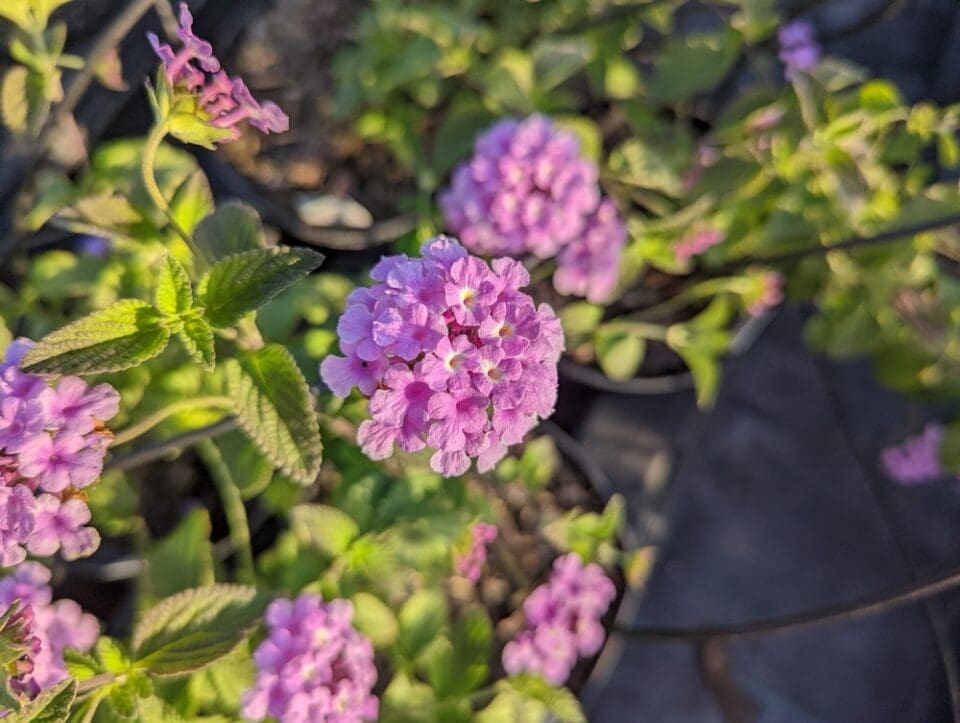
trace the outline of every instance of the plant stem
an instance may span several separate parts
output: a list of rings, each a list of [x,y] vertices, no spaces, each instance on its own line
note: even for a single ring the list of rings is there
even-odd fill
[[[662,341],[667,339],[668,328],[664,326],[647,322],[622,319],[618,319],[604,324],[600,328],[605,331],[625,331],[630,332],[647,339]]]
[[[149,431],[170,417],[179,413],[201,408],[232,409],[234,404],[228,396],[207,396],[181,400],[160,409],[136,423],[117,433],[111,445],[115,447],[131,442]]]
[[[202,256],[192,237],[181,227],[172,214],[170,207],[157,182],[155,172],[156,156],[159,148],[169,131],[169,121],[160,121],[153,127],[145,140],[141,168],[143,181],[147,192],[158,209],[162,211],[171,227],[184,241],[192,252],[199,260]]]
[[[239,421],[234,417],[228,417],[218,422],[148,446],[121,456],[116,457],[107,462],[104,468],[104,472],[128,470],[165,458],[174,453],[178,453],[204,440],[209,439],[239,428]]]
[[[248,520],[242,497],[230,471],[224,461],[219,448],[208,439],[203,441],[199,445],[209,468],[223,506],[228,528],[230,540],[237,557],[236,577],[238,582],[255,584],[255,569]]]
[[[674,296],[662,302],[641,310],[624,319],[628,320],[644,320],[663,317],[669,314],[680,310],[700,300],[719,293],[734,290],[730,287],[736,283],[737,279],[719,278],[713,278],[688,287],[682,290]]]
[[[858,620],[874,614],[881,614],[906,605],[922,601],[956,587],[960,586],[960,567],[939,576],[901,586],[891,591],[881,593],[848,603],[840,603],[808,611],[736,624],[725,624],[690,627],[633,626],[628,628],[616,628],[617,632],[636,638],[685,640],[699,642],[715,638],[741,638],[776,632],[790,631],[823,625]]]

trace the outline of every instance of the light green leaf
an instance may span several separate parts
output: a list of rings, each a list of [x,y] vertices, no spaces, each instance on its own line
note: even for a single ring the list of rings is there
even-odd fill
[[[228,654],[250,635],[257,625],[264,603],[253,586],[220,584],[197,588],[180,593],[164,600],[145,614],[134,630],[132,642],[134,665],[157,675],[177,675],[199,670]]]
[[[532,51],[533,64],[537,87],[543,91],[552,90],[585,67],[593,59],[594,51],[593,44],[586,38],[574,36],[552,38],[548,36],[537,42]]]
[[[244,499],[250,499],[262,493],[272,479],[274,472],[274,466],[243,433],[237,431],[218,436],[212,441],[219,450],[223,462],[230,474],[231,478]],[[201,455],[204,448],[200,447]]]
[[[193,294],[191,282],[185,270],[178,260],[168,253],[161,261],[158,272],[154,300],[156,308],[166,316],[177,317],[191,309],[193,305]]]
[[[228,327],[238,322],[243,316],[260,308],[269,301],[320,266],[323,260],[323,255],[309,249],[283,247],[268,249],[258,249],[231,255],[216,263],[201,282],[199,297],[206,310],[206,317],[214,328]]]
[[[282,346],[272,344],[237,360],[230,360],[226,366],[228,392],[235,402],[237,416],[243,429],[272,463],[302,484],[311,484],[318,474],[322,456],[322,443],[319,431],[319,424],[307,382],[292,355]]]
[[[214,584],[214,565],[212,547],[210,542],[211,526],[209,514],[205,508],[197,508],[190,512],[167,537],[151,547],[146,556],[147,563],[144,580],[145,589],[153,599],[164,598],[187,589]]]
[[[568,340],[581,339],[593,333],[603,316],[603,308],[585,301],[571,303],[561,309],[559,315],[565,336]]]
[[[505,684],[525,696],[543,703],[551,714],[562,723],[587,723],[587,719],[577,699],[569,689],[551,686],[539,677],[527,675],[519,675],[508,678]]]
[[[349,515],[334,507],[313,504],[309,505],[299,505],[291,510],[291,529],[302,545],[314,547],[328,555],[336,557],[347,551],[351,544],[359,535],[360,531],[358,525]]]
[[[430,683],[440,698],[462,697],[477,689],[487,678],[493,631],[492,624],[486,610],[479,606],[472,606],[462,612],[449,640],[440,638],[439,645],[430,646],[428,665]]]
[[[601,159],[603,148],[602,132],[596,122],[583,116],[573,115],[554,116],[555,125],[574,134],[579,142],[581,155],[585,158],[598,163]]]
[[[176,111],[169,116],[169,124],[170,134],[176,139],[188,144],[197,145],[210,150],[216,150],[216,143],[232,138],[233,134],[231,130],[212,126],[205,120],[193,113]]]
[[[206,320],[200,317],[184,319],[177,331],[177,336],[183,346],[192,359],[201,365],[205,370],[212,371],[215,367],[216,358],[214,332]]]
[[[211,266],[224,258],[236,254],[265,248],[266,240],[260,217],[254,209],[243,202],[233,201],[219,205],[214,212],[201,220],[194,230],[194,239],[205,261]]]
[[[397,650],[407,658],[413,660],[433,641],[446,623],[448,614],[447,603],[443,594],[437,590],[420,590],[408,599],[401,609],[399,615],[399,633],[397,643]]]
[[[49,109],[50,102],[46,97],[47,89],[44,76],[21,65],[15,65],[7,70],[0,82],[0,116],[8,129],[17,136],[37,132]]]
[[[611,331],[601,327],[596,334],[595,345],[598,363],[605,374],[612,379],[620,381],[632,379],[638,372],[643,361],[645,350],[645,340],[637,335],[624,331]]]
[[[12,723],[60,723],[67,719],[72,704],[76,696],[77,682],[70,677],[55,686],[44,690],[33,700],[23,705],[11,718]]]
[[[382,600],[367,592],[358,592],[351,599],[354,607],[353,626],[370,640],[377,649],[386,649],[392,646],[396,640],[399,630],[399,624],[396,616],[393,612]]]
[[[169,342],[170,330],[164,325],[162,315],[148,303],[137,300],[124,300],[72,323],[46,336],[24,358],[22,367],[26,372],[44,374],[89,374],[121,371],[138,365],[160,354]]]

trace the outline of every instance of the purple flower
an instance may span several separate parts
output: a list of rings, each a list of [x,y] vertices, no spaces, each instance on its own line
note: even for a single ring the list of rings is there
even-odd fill
[[[934,423],[928,423],[921,435],[907,438],[901,444],[888,447],[881,452],[880,458],[883,469],[890,478],[904,485],[912,485],[932,481],[943,477],[945,473],[941,463],[939,454],[944,434],[944,426]]]
[[[358,441],[365,454],[374,459],[388,458],[396,446],[411,453],[429,446],[434,450],[430,466],[447,477],[464,473],[475,458],[481,471],[490,470],[506,453],[506,445],[518,443],[539,419],[552,413],[556,398],[557,376],[556,366],[564,344],[559,321],[548,306],[535,307],[531,298],[520,290],[530,279],[522,265],[510,259],[497,259],[490,265],[470,255],[454,240],[440,236],[425,243],[420,258],[383,257],[370,274],[378,284],[352,292],[338,325],[344,357],[330,356],[320,366],[321,377],[336,395],[345,396],[356,386],[368,398],[371,417],[359,426]]]
[[[0,610],[6,610],[18,600],[31,607],[33,614],[33,632],[39,643],[31,657],[32,666],[11,678],[11,686],[16,692],[32,699],[42,690],[56,685],[67,677],[63,654],[67,647],[86,652],[91,649],[99,636],[99,625],[95,617],[83,612],[73,600],[59,600],[52,603],[52,592],[49,585],[50,571],[39,563],[25,562],[18,566],[12,574],[0,580]]]
[[[604,631],[600,620],[616,597],[616,587],[597,564],[583,565],[577,553],[570,553],[555,560],[550,579],[531,593],[523,605],[527,628],[504,647],[502,661],[505,669],[509,674],[530,673],[539,675],[553,685],[561,685],[566,682],[578,658],[591,656],[599,652],[604,640]]]
[[[457,555],[455,559],[455,568],[457,573],[475,583],[479,580],[482,568],[486,561],[487,555],[487,546],[495,540],[498,534],[496,526],[484,523],[477,523],[470,529],[470,545],[465,554]]]
[[[198,37],[193,31],[193,19],[186,3],[180,3],[180,25],[177,35],[183,47],[175,52],[170,45],[162,43],[155,34],[149,32],[146,36],[163,65],[171,85],[184,87],[189,91],[197,94],[200,107],[208,115],[211,126],[229,130],[231,135],[220,142],[234,140],[240,136],[239,124],[245,121],[265,134],[286,132],[289,128],[289,117],[273,102],[260,103],[252,95],[243,80],[239,78],[231,78],[221,70],[221,64],[214,55],[212,46],[209,42]]]
[[[691,236],[686,237],[675,245],[674,252],[676,260],[680,263],[686,263],[695,257],[699,256],[706,252],[707,250],[720,243],[726,238],[725,233],[716,229],[708,228],[697,231]]]
[[[819,62],[821,51],[816,39],[815,27],[809,21],[801,20],[796,20],[786,25],[782,26],[778,32],[778,38],[780,49],[779,56],[785,68],[785,76],[787,80],[793,80],[801,73],[811,71]]]
[[[102,470],[103,460],[102,454],[96,449],[80,434],[65,431],[55,436],[44,434],[36,436],[23,445],[19,452],[20,472],[23,476],[36,480],[40,487],[48,492],[59,493],[71,486],[78,488],[89,486],[98,478]]]
[[[106,258],[111,250],[112,242],[105,237],[92,235],[84,235],[77,238],[74,244],[74,248],[78,254],[98,258]]]
[[[557,257],[558,270],[553,285],[561,293],[589,297],[593,302],[610,300],[619,276],[619,263],[627,232],[612,201],[602,198],[596,165],[581,156],[576,136],[557,127],[546,116],[534,115],[523,121],[509,120],[498,122],[476,139],[473,158],[455,170],[449,187],[440,194],[439,202],[449,228],[461,237],[464,246],[479,254],[519,256],[529,253],[543,259]]]
[[[325,603],[317,595],[303,594],[295,599],[279,599],[270,604],[265,614],[268,636],[257,648],[253,655],[258,671],[254,686],[245,693],[242,700],[242,714],[248,720],[261,720],[270,716],[282,723],[316,722],[357,723],[376,720],[379,706],[377,698],[371,693],[377,678],[372,644],[351,626],[353,611],[350,601],[336,600]]]
[[[100,475],[110,436],[103,424],[118,412],[119,394],[105,383],[91,389],[78,377],[66,377],[52,387],[41,377],[23,373],[16,367],[32,344],[20,339],[8,348],[0,374],[0,566],[8,567],[23,562],[27,551],[37,555],[50,555],[60,550],[65,558],[71,559],[92,553],[99,545],[99,533],[87,526],[91,514],[79,490],[92,484]]]

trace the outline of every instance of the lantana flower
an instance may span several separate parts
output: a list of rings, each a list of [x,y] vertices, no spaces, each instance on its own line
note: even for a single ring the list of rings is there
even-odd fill
[[[68,677],[63,652],[68,648],[84,651],[92,649],[99,636],[99,624],[95,617],[84,612],[75,601],[66,599],[53,601],[49,583],[51,575],[47,568],[37,562],[23,562],[8,576],[0,579],[0,612],[6,611],[17,601],[31,612],[30,629],[32,637],[28,659],[10,679],[11,688],[20,695],[33,699],[42,690],[55,686]]]
[[[577,136],[560,128],[544,115],[534,115],[522,121],[508,119],[497,123],[476,139],[473,157],[455,170],[450,186],[438,198],[448,226],[471,252],[485,255],[518,257],[529,253],[541,259],[555,259],[557,267],[552,283],[561,294],[585,297],[596,304],[610,301],[619,279],[620,258],[628,234],[613,201],[602,196],[597,165],[582,156]]]
[[[293,600],[279,599],[270,604],[265,614],[268,636],[257,648],[253,657],[258,671],[254,686],[243,695],[241,711],[247,720],[259,721],[269,717],[283,723],[356,723],[377,720],[379,703],[371,692],[377,679],[372,643],[352,627],[353,606],[348,600],[322,601],[318,595],[305,593]]]
[[[65,377],[53,386],[41,377],[24,373],[17,366],[32,342],[19,340],[10,345],[0,369],[0,566],[11,566],[22,562],[27,554],[50,555],[60,551],[67,560],[91,554],[99,545],[99,533],[88,525],[91,516],[82,491],[99,479],[111,435],[103,424],[118,412],[119,396],[111,386],[102,384],[92,388],[77,377]]]
[[[600,567],[593,563],[584,566],[577,553],[569,553],[555,560],[549,581],[536,588],[524,603],[525,629],[504,647],[502,658],[504,669],[511,675],[526,673],[539,675],[552,685],[563,685],[568,679],[579,657],[594,656],[602,647],[605,635],[601,619],[616,596],[616,588]]]
[[[817,41],[815,27],[807,20],[796,20],[781,27],[778,32],[778,39],[780,47],[779,56],[785,68],[785,76],[787,80],[794,80],[799,74],[813,70],[819,61],[821,54],[821,49]]]
[[[242,79],[231,77],[221,69],[221,63],[215,56],[211,43],[198,37],[193,30],[193,18],[186,3],[180,3],[179,16],[180,26],[176,34],[183,47],[176,51],[168,44],[162,43],[156,34],[148,32],[148,40],[163,64],[167,78],[172,86],[194,94],[200,109],[212,127],[226,131],[218,138],[218,142],[226,142],[240,138],[239,126],[244,120],[265,134],[286,132],[289,128],[289,118],[275,103],[268,101],[261,103],[255,99]]]
[[[945,431],[942,425],[935,423],[928,423],[921,435],[909,437],[898,445],[889,446],[882,451],[880,457],[881,464],[886,474],[893,480],[905,485],[913,485],[938,479],[944,475],[945,471],[940,460],[940,449]]]
[[[455,559],[455,568],[457,573],[474,583],[478,581],[487,558],[487,548],[496,538],[498,533],[495,525],[484,523],[476,523],[470,529],[469,547],[465,553],[457,555]]]
[[[557,390],[557,362],[564,347],[559,320],[548,305],[537,306],[521,289],[530,282],[524,266],[509,258],[494,259],[491,266],[470,254],[453,239],[438,236],[422,245],[421,258],[386,256],[370,271],[376,285],[355,290],[347,299],[347,307],[337,326],[344,356],[328,356],[321,365],[321,378],[336,395],[347,396],[354,387],[369,398],[370,419],[360,425],[357,436],[363,452],[373,459],[388,458],[396,445],[409,453],[432,447],[431,468],[449,477],[464,473],[475,458],[481,472],[491,469],[539,420],[553,413]]]

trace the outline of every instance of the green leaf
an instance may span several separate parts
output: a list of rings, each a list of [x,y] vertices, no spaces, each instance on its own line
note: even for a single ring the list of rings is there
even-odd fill
[[[392,646],[396,640],[399,630],[399,623],[395,614],[383,601],[370,593],[361,591],[355,594],[351,599],[354,607],[353,626],[361,633],[371,640],[376,649],[386,649]]]
[[[581,339],[593,333],[603,316],[603,308],[585,301],[571,303],[560,310],[559,316],[565,336],[568,340],[575,339]]]
[[[383,710],[381,714],[384,721],[393,721],[407,723],[424,720],[423,715],[424,709],[431,709],[436,699],[433,689],[401,670],[396,673],[385,690],[382,697]]]
[[[266,241],[260,217],[252,207],[240,201],[231,201],[218,206],[214,212],[201,220],[194,230],[194,239],[204,260],[211,266],[225,257],[249,251],[265,249]]]
[[[601,159],[603,148],[602,132],[596,122],[586,117],[574,115],[562,115],[553,118],[555,125],[574,134],[579,142],[581,155],[585,158],[599,163]]]
[[[302,484],[311,484],[318,474],[322,457],[322,443],[319,431],[319,424],[308,384],[292,355],[282,346],[271,344],[253,353],[227,363],[226,372],[228,390],[235,403],[237,416],[243,429],[272,463]]]
[[[155,307],[166,316],[177,317],[189,311],[193,305],[193,291],[189,276],[178,260],[168,253],[163,256],[158,273],[154,299]]]
[[[91,374],[121,371],[138,365],[160,354],[169,343],[170,331],[164,324],[162,315],[148,303],[137,300],[123,300],[68,325],[44,337],[24,358],[21,368],[29,373],[50,374]]]
[[[428,661],[429,680],[439,698],[447,698],[465,696],[478,688],[487,678],[493,631],[492,624],[486,610],[479,606],[473,606],[462,612],[449,640],[441,638],[439,645],[431,646]]]
[[[206,310],[206,317],[214,328],[223,328],[234,325],[246,314],[257,310],[269,301],[320,266],[323,260],[323,255],[309,249],[282,247],[269,249],[257,249],[228,256],[215,264],[200,283],[200,299]]]
[[[587,719],[577,699],[569,689],[551,686],[539,677],[527,675],[518,675],[507,679],[506,684],[526,697],[543,703],[551,714],[562,723],[587,723]]]
[[[410,597],[402,607],[398,616],[400,628],[397,643],[397,650],[407,658],[413,660],[433,641],[446,623],[448,613],[446,599],[439,590],[420,590]]]
[[[194,361],[200,364],[205,370],[212,371],[215,367],[216,358],[214,332],[206,320],[200,317],[194,317],[183,320],[176,332],[177,336],[184,348]]]
[[[212,126],[204,119],[193,113],[176,111],[169,116],[169,123],[170,135],[184,143],[201,146],[209,150],[216,150],[216,143],[232,138],[233,134],[231,130]]]
[[[595,345],[597,358],[599,365],[605,374],[612,379],[622,381],[632,379],[638,372],[643,361],[645,350],[645,340],[638,335],[623,331],[611,331],[601,327],[596,334]]]
[[[939,457],[942,464],[945,469],[952,473],[960,471],[960,421],[955,421],[946,426],[943,438],[939,448]]]
[[[272,463],[263,456],[253,442],[241,432],[237,431],[218,436],[212,441],[219,450],[223,462],[230,474],[231,478],[244,499],[251,499],[264,491],[273,477],[274,469]],[[198,450],[203,454],[203,446]]]
[[[97,659],[100,661],[102,669],[107,672],[118,674],[126,672],[130,669],[130,661],[116,640],[105,635],[100,637],[97,641],[95,649]]]
[[[684,100],[711,89],[727,75],[738,57],[741,45],[741,39],[738,33],[729,28],[719,32],[676,36],[670,39],[658,59],[649,82],[649,97],[654,103],[669,104]]]
[[[552,90],[581,70],[593,59],[594,51],[593,44],[586,38],[574,36],[552,38],[548,36],[537,42],[532,51],[533,68],[537,86],[542,91]]]
[[[144,579],[146,590],[153,599],[165,598],[187,589],[214,584],[214,565],[212,547],[210,542],[211,526],[209,514],[205,508],[197,508],[190,512],[167,537],[151,547],[146,556],[146,569]]]
[[[134,664],[156,675],[177,675],[199,670],[230,653],[238,645],[249,637],[257,625],[264,603],[253,586],[219,584],[189,590],[166,599],[150,610],[135,627],[132,642]]]
[[[634,136],[623,143],[611,152],[609,160],[609,172],[620,182],[640,188],[654,190],[672,197],[679,197],[683,191],[682,174],[689,160],[682,137],[678,140],[668,137],[648,141]]]
[[[30,72],[26,67],[17,65],[11,68],[4,74],[0,88],[0,115],[7,128],[15,134],[24,134],[27,130],[30,104],[27,93],[27,86]]]
[[[336,508],[324,505],[299,505],[291,510],[291,528],[301,545],[313,547],[333,557],[343,554],[360,533],[357,523],[347,514]]]
[[[61,723],[67,719],[77,691],[77,682],[70,677],[55,686],[44,690],[33,700],[23,705],[11,718],[12,723]]]
[[[97,659],[92,655],[69,648],[64,651],[65,666],[69,675],[81,681],[91,678],[103,672],[103,667]]]

